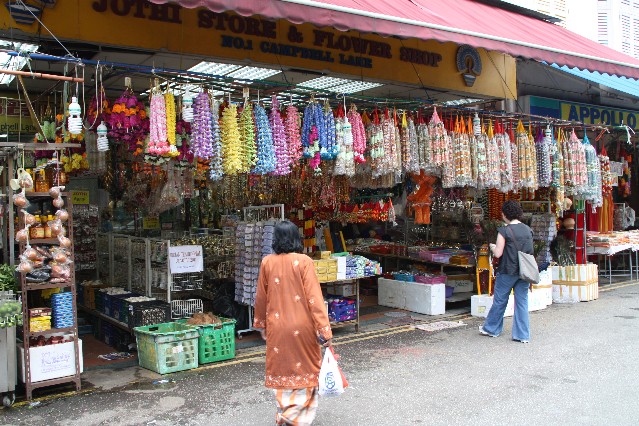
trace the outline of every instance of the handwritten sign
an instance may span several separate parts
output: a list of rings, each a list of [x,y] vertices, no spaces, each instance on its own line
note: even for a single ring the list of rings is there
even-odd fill
[[[150,217],[146,216],[148,217],[143,217],[143,229],[146,230],[153,230],[160,229],[160,222],[158,217]]]
[[[89,191],[87,190],[74,190],[76,191],[72,191],[72,203],[75,205],[88,205],[90,200]]]
[[[203,270],[203,251],[201,245],[187,245],[185,246],[173,246],[169,247],[169,265],[171,274],[202,272]]]

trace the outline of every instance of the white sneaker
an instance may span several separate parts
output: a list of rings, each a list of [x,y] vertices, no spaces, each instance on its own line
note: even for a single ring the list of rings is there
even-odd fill
[[[513,339],[513,341],[527,344],[530,342],[527,340],[526,340]]]
[[[479,333],[482,335],[492,337],[498,337],[489,333],[483,329],[483,325],[480,325],[479,328]]]

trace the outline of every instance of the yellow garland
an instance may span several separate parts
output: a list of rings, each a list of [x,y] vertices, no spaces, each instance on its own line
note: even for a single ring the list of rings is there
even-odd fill
[[[242,154],[243,150],[241,144],[237,113],[237,105],[231,104],[224,109],[221,121],[221,141],[222,147],[223,169],[224,173],[228,175],[235,175],[242,171]]]
[[[179,155],[179,153],[176,147],[176,119],[175,102],[174,95],[169,92],[164,94],[165,101],[166,107],[166,118],[167,138],[170,148],[169,152],[165,156],[171,157],[175,157]]]

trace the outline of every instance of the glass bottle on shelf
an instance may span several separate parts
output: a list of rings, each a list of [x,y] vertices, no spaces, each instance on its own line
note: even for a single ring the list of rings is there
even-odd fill
[[[35,239],[40,239],[44,238],[44,227],[42,226],[41,219],[40,215],[36,215],[35,218],[36,218],[36,222],[30,229],[30,238]]]
[[[43,193],[45,193],[49,191],[49,184],[47,179],[45,170],[40,170],[36,179],[35,184],[35,188],[36,192]]]
[[[42,223],[44,231],[44,238],[52,238],[52,232],[48,222],[50,220],[51,216],[43,215],[42,218]]]

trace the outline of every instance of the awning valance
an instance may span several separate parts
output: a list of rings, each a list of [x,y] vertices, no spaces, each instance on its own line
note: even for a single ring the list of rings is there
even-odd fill
[[[472,0],[431,1],[427,0],[149,0],[154,3],[177,3],[187,8],[204,7],[216,12],[233,11],[244,16],[257,15],[275,19],[285,19],[296,24],[308,22],[320,26],[334,27],[340,30],[352,30],[406,38],[433,39],[442,42],[450,42],[503,52],[515,57],[522,57],[584,69],[633,78],[639,78],[639,60],[604,46],[554,24],[485,3]]]

